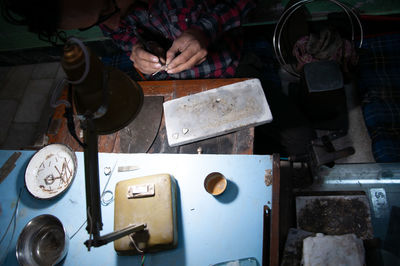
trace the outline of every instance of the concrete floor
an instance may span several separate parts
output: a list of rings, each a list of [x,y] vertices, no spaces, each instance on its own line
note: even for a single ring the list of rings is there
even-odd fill
[[[347,101],[349,124],[348,134],[342,138],[332,141],[334,146],[337,150],[341,148],[352,146],[355,150],[355,154],[348,157],[337,160],[336,163],[369,163],[376,162],[372,154],[371,145],[371,140],[367,131],[364,121],[361,107],[361,103],[356,92],[356,88],[351,83],[345,86]],[[321,134],[325,132],[317,132]]]
[[[41,63],[43,64],[25,65],[10,67],[0,67],[0,121],[2,126],[0,128],[0,147],[7,149],[21,149],[34,147],[43,145],[43,137],[47,127],[52,111],[49,104],[50,95],[55,82],[64,75],[59,63]]]
[[[375,162],[371,148],[371,140],[367,131],[363,117],[361,105],[361,102],[357,93],[357,90],[354,84],[350,83],[345,85],[346,98],[347,102],[349,125],[348,133],[347,135],[332,142],[336,150],[351,146],[355,148],[355,154],[335,161],[337,163],[371,163]],[[282,84],[282,91],[286,94],[288,94],[288,87],[290,82],[298,82],[297,78],[293,77],[281,68],[279,74]],[[329,133],[329,131],[317,130],[318,138]]]
[[[43,63],[39,64],[15,66],[16,67],[0,67],[0,121],[2,126],[0,129],[0,148],[11,149],[19,149],[39,147],[46,144],[45,134],[52,111],[49,105],[49,100],[56,81],[63,77],[64,73],[59,63]],[[348,146],[352,146],[357,150],[355,154],[337,161],[337,163],[359,163],[374,162],[371,150],[371,142],[365,127],[360,104],[353,86],[346,87],[348,104],[350,125],[348,135],[333,142],[336,149]],[[326,132],[320,132],[321,135]]]

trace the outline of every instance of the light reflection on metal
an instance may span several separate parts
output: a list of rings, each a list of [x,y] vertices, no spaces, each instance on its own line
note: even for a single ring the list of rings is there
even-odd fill
[[[274,32],[272,41],[275,54],[278,61],[284,70],[290,74],[296,77],[300,77],[300,74],[295,71],[291,65],[292,69],[287,66],[288,65],[284,57],[281,46],[281,41],[283,30],[290,17],[300,8],[307,4],[319,1],[317,0],[301,0],[296,2],[287,8],[283,13],[276,24]],[[334,0],[327,0],[336,5],[342,9],[346,13],[351,29],[351,39],[354,43],[355,39],[355,30],[354,26],[353,19],[357,22],[359,28],[360,36],[359,48],[363,47],[362,46],[364,36],[364,32],[362,24],[354,8],[348,6],[340,1]]]
[[[323,181],[323,184],[330,184],[328,185],[336,184],[345,185],[343,184],[349,185],[356,184],[354,185],[360,184],[358,185],[366,184],[364,185],[373,184],[400,184],[400,179],[348,179],[346,180],[327,180]]]

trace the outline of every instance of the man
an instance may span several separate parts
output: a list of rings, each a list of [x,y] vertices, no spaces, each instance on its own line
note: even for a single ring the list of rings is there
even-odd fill
[[[262,61],[260,56],[272,53],[263,53],[251,56],[251,60],[241,60],[243,40],[238,29],[249,10],[255,6],[252,0],[83,0],[1,0],[3,14],[10,22],[28,25],[30,30],[49,40],[53,36],[57,36],[57,29],[86,29],[96,25],[100,26],[106,36],[110,36],[119,47],[128,54],[136,69],[151,78],[160,80],[169,78],[178,79],[235,77],[249,77],[260,78],[266,93],[274,119],[273,123],[258,128],[261,132],[261,142],[269,142],[258,146],[267,147],[267,150],[260,149],[260,153],[269,153],[278,152],[285,155],[304,153],[315,133],[310,129],[308,122],[280,90],[280,82],[269,59]],[[19,15],[23,19],[15,18],[14,13]]]
[[[13,13],[24,18],[23,23],[29,25],[31,31],[47,36],[56,34],[57,29],[86,29],[98,24],[105,35],[111,37],[118,46],[129,55],[136,69],[148,76],[161,70],[154,78],[159,79],[173,78],[177,79],[223,77],[233,77],[238,64],[243,40],[235,29],[239,27],[246,14],[255,4],[250,0],[150,0],[146,1],[140,0],[88,0],[84,1],[74,0],[38,0],[34,1],[22,0],[2,0],[6,15],[9,21],[19,21],[14,18]],[[149,51],[147,42],[153,41],[153,50]]]

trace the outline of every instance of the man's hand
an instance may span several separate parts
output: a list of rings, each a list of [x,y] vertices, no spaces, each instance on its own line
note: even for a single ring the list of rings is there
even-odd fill
[[[167,73],[174,74],[192,68],[192,67],[201,63],[206,59],[207,53],[207,46],[208,40],[204,33],[200,30],[194,29],[189,29],[174,41],[171,47],[167,52],[166,58],[166,62],[168,66]]]
[[[156,55],[150,53],[145,50],[142,44],[137,44],[133,46],[130,58],[131,61],[133,61],[134,67],[141,72],[145,74],[150,74],[154,73],[160,69],[162,65],[160,63],[164,63],[165,61],[161,55],[164,53],[165,56],[165,51],[160,47],[155,44],[153,44],[149,43],[148,46],[155,45],[152,49]],[[160,57],[156,56],[160,54]]]

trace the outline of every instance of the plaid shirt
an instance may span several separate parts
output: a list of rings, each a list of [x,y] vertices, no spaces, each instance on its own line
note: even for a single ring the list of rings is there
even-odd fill
[[[121,20],[118,30],[111,30],[104,25],[100,25],[104,35],[113,39],[115,44],[130,56],[132,47],[138,42],[138,38],[134,35],[134,28],[140,33],[146,31],[155,32],[170,42],[176,39],[186,30],[190,28],[201,29],[209,37],[210,41],[207,58],[204,62],[188,70],[175,74],[169,74],[163,71],[152,78],[155,79],[184,79],[232,77],[239,62],[243,40],[238,29],[244,17],[250,9],[254,7],[253,0],[233,0],[229,1],[213,0],[149,0],[148,6],[137,7]]]
[[[364,38],[358,66],[358,70],[357,87],[362,96],[362,107],[365,124],[371,137],[372,147],[372,151],[376,162],[383,163],[400,162],[400,34],[396,34],[387,34],[380,36],[369,38]]]

